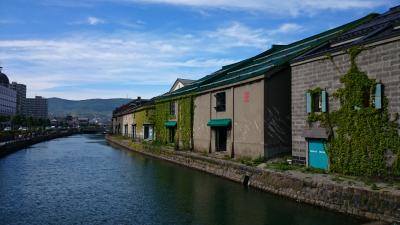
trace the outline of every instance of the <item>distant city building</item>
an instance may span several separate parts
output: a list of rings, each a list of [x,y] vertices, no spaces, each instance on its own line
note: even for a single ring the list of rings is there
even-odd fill
[[[66,124],[67,122],[68,127],[72,127],[74,128],[79,126],[79,122],[77,118],[75,118],[71,115],[67,115],[65,118]]]
[[[27,90],[26,85],[17,83],[16,82],[12,82],[10,85],[10,88],[16,91],[16,114],[21,115],[26,115],[26,92]]]
[[[17,99],[17,92],[14,90],[10,89],[9,79],[8,78],[6,74],[2,73],[2,67],[0,67],[0,115],[4,115],[9,116],[15,115],[16,111],[17,103],[16,97]]]
[[[27,115],[28,117],[43,118],[47,118],[48,116],[48,100],[40,96],[36,96],[35,98],[26,98],[26,107]]]
[[[84,117],[80,117],[79,119],[78,117],[79,126],[88,126],[89,124],[89,118]]]

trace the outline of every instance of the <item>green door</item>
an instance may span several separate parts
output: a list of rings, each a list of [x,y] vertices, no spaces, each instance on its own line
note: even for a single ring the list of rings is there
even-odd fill
[[[309,161],[309,165],[310,167],[322,169],[327,170],[328,168],[328,157],[325,151],[325,144],[324,140],[320,139],[308,139],[308,143]]]

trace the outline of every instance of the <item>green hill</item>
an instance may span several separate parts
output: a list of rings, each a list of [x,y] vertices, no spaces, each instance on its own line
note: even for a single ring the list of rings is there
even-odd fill
[[[49,116],[64,117],[62,116],[70,115],[82,117],[87,117],[91,118],[98,117],[106,117],[110,118],[112,114],[112,110],[117,107],[127,103],[132,99],[121,98],[109,99],[99,99],[77,100],[69,100],[58,98],[48,98],[48,104]]]

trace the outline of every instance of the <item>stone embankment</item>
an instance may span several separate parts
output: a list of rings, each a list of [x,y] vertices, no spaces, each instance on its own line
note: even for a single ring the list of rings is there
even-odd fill
[[[0,147],[0,157],[2,157],[14,152],[28,147],[35,144],[46,141],[54,139],[68,136],[79,133],[79,131],[77,130],[62,130],[64,131],[60,131],[56,132],[29,138],[25,138],[18,140],[12,141],[5,143],[3,143]]]
[[[301,202],[310,204],[339,212],[374,220],[389,222],[395,224],[399,224],[400,218],[400,190],[395,189],[387,190],[371,190],[365,187],[343,183],[338,183],[329,178],[330,175],[322,174],[310,174],[297,171],[278,171],[270,169],[256,167],[252,167],[228,160],[219,159],[192,152],[178,151],[169,150],[158,147],[145,146],[138,144],[133,144],[129,141],[110,136],[106,136],[107,141],[111,144],[152,157],[164,160],[199,170],[237,182],[239,182],[245,185],[276,194]]]

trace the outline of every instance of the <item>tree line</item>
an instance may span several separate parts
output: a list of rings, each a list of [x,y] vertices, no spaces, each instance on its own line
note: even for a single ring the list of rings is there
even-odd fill
[[[26,127],[27,129],[31,129],[37,127],[45,127],[50,125],[50,120],[48,119],[41,118],[37,118],[29,116],[29,117],[21,115],[9,116],[0,115],[0,123],[2,124],[7,123],[11,123],[11,128],[16,129],[20,127]]]

